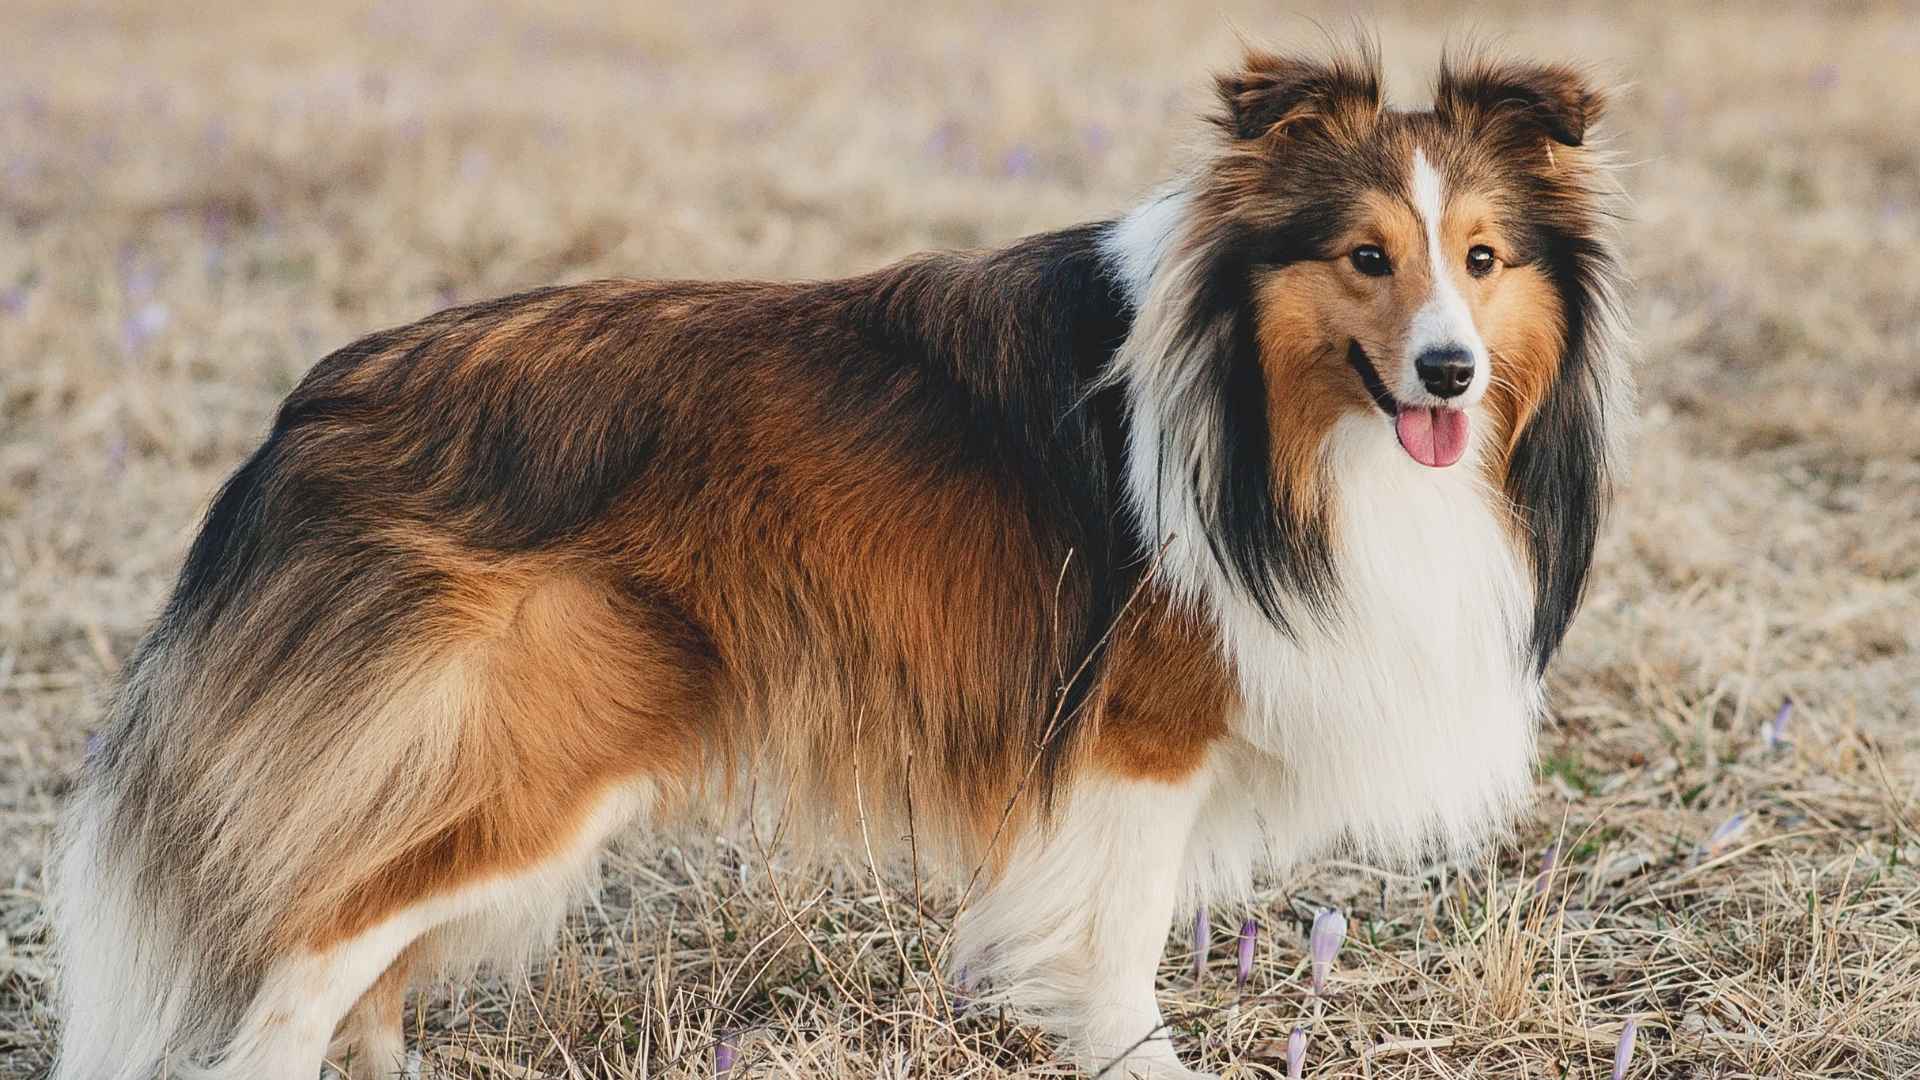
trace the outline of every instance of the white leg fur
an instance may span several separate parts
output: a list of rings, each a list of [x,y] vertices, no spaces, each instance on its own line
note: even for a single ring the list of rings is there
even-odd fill
[[[1075,783],[1051,828],[1038,830],[1020,844],[1007,869],[990,891],[962,913],[955,937],[955,964],[988,981],[989,995],[1057,1030],[1080,1068],[1112,1078],[1193,1078],[1203,1076],[1179,1064],[1154,996],[1154,980],[1175,910],[1185,852],[1196,815],[1211,784],[1211,770],[1205,769],[1178,785],[1091,775]]]
[[[337,1023],[358,998],[413,939],[432,926],[435,904],[417,906],[324,954],[313,954],[283,963],[267,981],[242,1025],[242,1032],[207,1076],[223,1080],[255,1077],[267,1080],[309,1080],[317,1075]]]
[[[351,1007],[408,945],[427,933],[448,937],[434,951],[456,963],[492,957],[507,949],[528,947],[536,936],[552,931],[567,902],[587,881],[605,837],[647,805],[647,798],[624,792],[608,799],[571,845],[551,859],[526,872],[495,878],[408,908],[322,954],[310,954],[285,960],[265,981],[237,1035],[215,1065],[179,1074],[206,1080],[312,1080],[319,1075],[331,1038]],[[368,1074],[356,1064],[353,1076],[402,1074],[407,1066],[404,1043],[395,1032],[375,1034],[371,1047],[363,1040],[355,1052],[381,1056]]]
[[[398,1026],[358,1026],[344,1035],[328,1053],[328,1060],[342,1070],[346,1080],[390,1080],[394,1077],[409,1075],[410,1062],[403,1032]]]

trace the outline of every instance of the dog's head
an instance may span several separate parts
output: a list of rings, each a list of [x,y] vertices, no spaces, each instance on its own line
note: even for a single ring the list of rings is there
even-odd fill
[[[1327,60],[1251,53],[1240,69],[1218,78],[1220,141],[1187,188],[1141,316],[1148,329],[1127,362],[1159,398],[1160,422],[1192,467],[1196,505],[1219,561],[1266,606],[1275,585],[1311,592],[1331,577],[1324,549],[1329,439],[1349,419],[1402,448],[1409,469],[1476,468],[1510,498],[1520,530],[1539,529],[1535,504],[1556,499],[1595,506],[1560,524],[1589,531],[1605,481],[1606,410],[1625,391],[1610,316],[1616,265],[1607,241],[1602,167],[1589,143],[1604,97],[1586,77],[1569,67],[1489,61],[1443,62],[1431,109],[1411,113],[1383,107],[1377,58],[1363,49]],[[1536,570],[1574,556],[1583,580],[1589,543],[1577,551],[1533,549]]]
[[[1566,264],[1596,225],[1586,194],[1593,174],[1582,144],[1601,107],[1601,96],[1571,69],[1478,62],[1464,69],[1445,65],[1432,111],[1409,113],[1383,110],[1371,57],[1317,62],[1255,53],[1242,70],[1219,79],[1227,146],[1214,162],[1197,213],[1214,219],[1220,244],[1234,248],[1245,272],[1278,467],[1296,476],[1311,466],[1324,433],[1341,413],[1374,411],[1415,462],[1449,468],[1465,457],[1478,419],[1501,448],[1526,425],[1552,381],[1565,343],[1566,311],[1580,300]]]

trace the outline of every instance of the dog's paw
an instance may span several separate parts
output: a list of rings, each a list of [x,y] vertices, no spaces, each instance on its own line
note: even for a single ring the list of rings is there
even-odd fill
[[[1168,1053],[1147,1055],[1133,1055],[1123,1059],[1111,1060],[1091,1065],[1086,1070],[1087,1075],[1098,1080],[1219,1080],[1219,1074],[1189,1068]]]
[[[1105,1072],[1096,1074],[1103,1080],[1114,1078],[1121,1080],[1220,1080],[1220,1074],[1192,1069],[1178,1063],[1157,1061],[1149,1063],[1134,1063],[1116,1064]]]

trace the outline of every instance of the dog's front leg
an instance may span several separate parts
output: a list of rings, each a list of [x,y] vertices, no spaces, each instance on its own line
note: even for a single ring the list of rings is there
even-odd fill
[[[1154,995],[1155,976],[1168,936],[1196,814],[1211,783],[1211,769],[1203,767],[1177,782],[1129,778],[1096,771],[1074,781],[1052,823],[1034,825],[985,895],[962,911],[954,949],[960,970],[984,980],[990,995],[1058,1032],[1075,1061],[1086,1073],[1116,1080],[1203,1077],[1179,1062]]]

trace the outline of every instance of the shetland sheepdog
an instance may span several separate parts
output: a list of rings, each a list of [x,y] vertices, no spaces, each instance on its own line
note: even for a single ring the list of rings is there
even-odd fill
[[[330,1059],[359,1077],[390,1075],[405,1059],[400,1017],[410,984],[537,944],[585,881],[608,834],[636,820],[658,827],[777,791],[786,816],[829,838],[864,820],[979,884],[955,921],[951,961],[1055,1033],[1071,1061],[1115,1075],[1186,1077],[1154,999],[1155,968],[1176,915],[1331,848],[1387,860],[1463,850],[1495,836],[1526,799],[1546,668],[1579,602],[1632,404],[1602,157],[1588,143],[1603,94],[1572,68],[1488,60],[1443,63],[1430,110],[1385,109],[1372,49],[1319,58],[1253,53],[1218,81],[1217,129],[1191,170],[1127,215],[975,253],[925,255],[861,277],[816,283],[591,283],[461,306],[354,342],[317,363],[212,504],[162,614],[133,656],[60,831],[54,920],[63,963],[61,1080],[146,1080],[157,1075],[312,1080]]]

